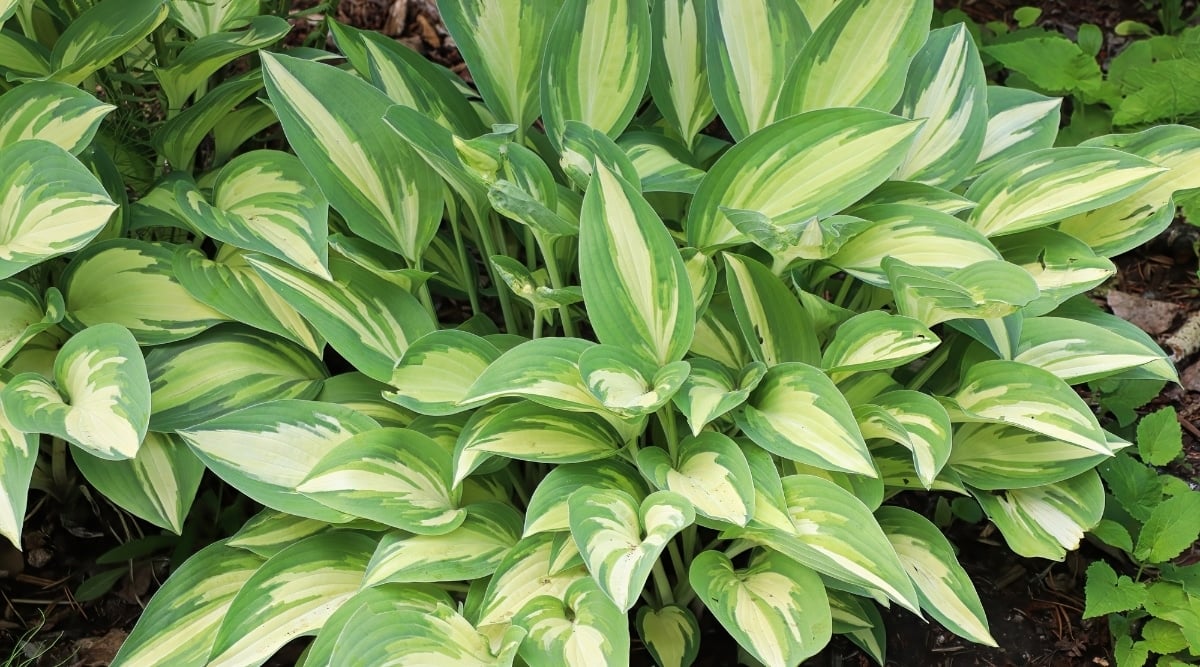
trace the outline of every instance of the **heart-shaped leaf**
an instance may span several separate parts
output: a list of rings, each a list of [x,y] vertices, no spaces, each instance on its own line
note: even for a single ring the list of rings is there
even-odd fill
[[[639,471],[618,458],[614,457],[584,464],[569,464],[556,466],[539,482],[530,499],[525,515],[524,537],[544,532],[569,531],[568,510],[568,498],[574,490],[585,487],[619,490],[633,497],[639,502],[650,492],[645,481]]]
[[[0,281],[0,346],[0,366],[4,365],[30,339],[61,321],[64,314],[65,306],[60,292],[54,288],[47,289],[44,307],[42,299],[31,286],[15,279]]]
[[[630,641],[627,615],[611,602],[591,579],[584,578],[571,583],[561,597],[541,596],[531,599],[513,620],[513,625],[527,630],[527,640],[521,644],[520,656],[532,667],[585,667],[599,663],[616,666],[628,666],[630,656]]]
[[[720,363],[708,358],[690,359],[691,373],[672,398],[674,405],[686,416],[693,435],[699,435],[707,424],[745,402],[751,393],[758,385],[766,372],[766,366],[761,362],[754,362],[745,366],[736,376]]]
[[[420,414],[439,415],[452,414],[464,411],[468,407],[461,404],[469,396],[471,388],[491,363],[500,357],[500,351],[485,339],[460,330],[440,330],[426,334],[411,344],[395,367],[388,383],[396,390],[385,394],[386,398]]]
[[[46,433],[68,441],[95,456],[108,460],[129,459],[135,456],[147,432],[150,410],[150,390],[144,358],[133,337],[127,329],[113,324],[101,324],[84,330],[67,341],[59,351],[54,363],[54,384],[35,373],[24,373],[13,378],[0,396],[9,419],[18,430],[28,433]]]
[[[462,493],[451,489],[452,465],[450,455],[427,436],[409,429],[379,428],[347,438],[323,455],[295,490],[333,509],[419,534],[436,535],[448,533],[462,524],[467,513],[458,506]]]
[[[688,500],[699,515],[744,527],[754,513],[754,486],[751,471],[742,451],[733,440],[721,433],[709,431],[696,436],[684,439],[679,445],[674,464],[664,449],[656,447],[643,448],[638,453],[637,461],[639,469],[658,489],[676,492]]]
[[[746,569],[736,570],[728,557],[718,551],[705,551],[694,559],[689,568],[689,581],[701,600],[739,645],[768,667],[792,667],[822,650],[831,638],[832,618],[823,583],[816,573],[778,553],[762,551]]]
[[[607,409],[624,417],[633,418],[654,412],[671,400],[689,375],[691,365],[684,361],[671,362],[657,369],[632,352],[612,345],[598,345],[585,350],[580,356],[579,369],[584,382],[593,396]]]
[[[672,604],[656,609],[646,606],[639,607],[635,622],[639,637],[659,667],[688,667],[699,657],[701,631],[697,620],[688,608]]]
[[[619,490],[585,487],[572,493],[568,501],[571,532],[593,578],[604,592],[623,611],[628,611],[637,601],[655,563],[669,540],[695,520],[694,508],[682,495],[669,491],[660,491],[650,494],[639,504],[633,496]]]

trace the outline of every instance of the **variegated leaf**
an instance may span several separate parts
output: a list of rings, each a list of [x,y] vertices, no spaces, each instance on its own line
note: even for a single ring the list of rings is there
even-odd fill
[[[544,595],[532,599],[513,620],[514,626],[525,629],[528,633],[521,645],[520,656],[532,667],[585,667],[596,664],[627,667],[630,659],[630,641],[627,615],[605,597],[605,593],[591,579],[579,579],[566,588],[561,598]]]
[[[511,667],[526,633],[522,628],[510,626],[497,630],[495,638],[478,630],[452,606],[442,603],[431,611],[406,609],[368,615],[343,631],[333,651],[329,665],[367,664],[383,666],[422,665],[433,667]]]
[[[983,146],[987,125],[986,79],[978,49],[964,23],[932,31],[911,63],[899,106],[900,115],[911,118],[926,118],[915,143],[896,173],[897,178],[948,188],[959,184],[973,169]]]
[[[839,0],[809,39],[788,76],[780,101],[780,117],[805,111],[837,107],[860,107],[890,111],[901,98],[909,64],[928,36],[933,7],[933,0],[898,0],[890,2],[877,2],[870,0]]]
[[[881,311],[870,311],[855,316],[840,325],[824,351],[821,365],[827,372],[879,370],[898,367],[921,356],[937,347],[941,341],[935,334],[917,320],[900,315],[894,315]]]
[[[1032,277],[1021,268],[1007,262],[996,260],[985,260],[952,272],[936,272],[913,266],[893,257],[886,257],[881,264],[887,274],[899,313],[917,320],[928,327],[949,320],[963,318],[995,320],[1012,314],[1038,297],[1039,290]]]
[[[129,512],[153,524],[181,535],[184,521],[192,505],[205,468],[181,439],[172,434],[149,432],[146,436],[133,459],[112,461],[93,456],[83,449],[72,449],[72,457],[84,478],[107,498]]]
[[[682,259],[669,234],[652,208],[633,187],[598,163],[584,200],[580,236],[580,279],[591,324],[601,342],[627,348],[649,361],[661,366],[681,359],[690,345],[695,320],[694,305],[686,271]]]
[[[1126,320],[1102,310],[1087,298],[1077,297],[1066,302],[1051,314],[1056,317],[1062,317],[1095,325],[1117,334],[1130,343],[1139,347],[1152,356],[1163,356],[1163,348],[1151,337],[1135,325]],[[1170,382],[1179,382],[1179,377],[1175,367],[1168,359],[1160,359],[1122,373],[1123,377],[1137,377],[1145,379],[1161,379]]]
[[[72,155],[58,146],[42,140],[24,140],[0,149],[0,280],[46,260],[84,247],[101,231],[117,207],[98,180]]]
[[[439,277],[434,273],[417,269],[401,268],[405,262],[398,254],[381,248],[363,239],[339,233],[329,235],[329,246],[335,253],[408,292],[415,294],[423,284],[432,278]],[[440,268],[438,255],[440,240],[436,237],[428,252],[432,266]],[[449,278],[441,275],[442,279],[452,284],[456,281],[462,282],[458,277]]]
[[[246,259],[264,280],[315,327],[331,346],[363,373],[379,381],[392,379],[393,370],[413,342],[434,331],[436,325],[416,297],[352,262],[335,259],[330,262],[331,280],[326,280],[284,264],[261,257],[251,256]]]
[[[779,225],[827,217],[854,203],[887,179],[895,170],[912,144],[922,123],[867,109],[830,109],[806,113],[774,123],[736,144],[716,161],[698,187],[685,224],[688,245],[703,250],[742,243],[745,239],[725,217],[725,209],[755,211]]]
[[[739,645],[768,667],[791,667],[820,652],[832,637],[832,618],[823,583],[815,572],[781,554],[768,551],[759,553],[747,569],[736,570],[728,557],[717,551],[705,551],[694,559],[689,568],[689,580],[701,600]]]
[[[44,77],[50,75],[50,50],[36,41],[12,31],[0,30],[0,73],[6,76],[27,77]]]
[[[249,251],[265,253],[321,278],[330,279],[327,265],[328,205],[318,186],[297,158],[283,152],[262,150],[240,155],[221,169],[213,185],[213,204],[209,204],[197,188],[185,180],[177,181],[175,187],[176,203],[194,227],[206,235]]]
[[[876,605],[872,602],[855,595],[827,588],[828,597],[833,617],[833,629],[835,634],[843,634],[880,665],[886,664],[887,629]]]
[[[657,132],[625,132],[616,143],[625,151],[639,176],[642,192],[677,192],[693,195],[705,173],[692,164],[693,159],[684,147],[674,139]]]
[[[237,119],[237,113],[265,113],[269,118],[268,126],[278,121],[270,108],[254,103],[234,112],[236,107],[263,87],[261,71],[256,69],[241,76],[228,79],[217,85],[200,99],[161,125],[153,137],[153,142],[173,168],[187,171],[192,167],[196,152],[204,138],[211,133],[216,144],[214,164],[220,164],[228,160],[229,156],[225,141],[233,141],[224,134],[240,128]],[[168,182],[165,178],[159,186]]]
[[[55,42],[50,57],[51,80],[58,81],[74,86],[80,84],[91,74],[119,58],[144,39],[168,17],[167,0],[104,0],[95,4],[72,20]]]
[[[697,619],[687,607],[672,604],[655,609],[648,606],[639,607],[636,617],[635,624],[640,639],[659,667],[689,667],[699,656],[701,631]]]
[[[414,420],[415,414],[383,398],[383,393],[389,390],[387,386],[358,372],[347,372],[328,378],[323,382],[317,400],[347,406],[376,420],[382,427],[406,427]]]
[[[1015,489],[994,493],[982,491],[973,493],[984,511],[999,529],[1010,549],[1024,557],[1062,560],[1068,552],[1076,550],[1085,533],[1093,528],[1101,519],[1104,507],[1104,489],[1099,476],[1093,468],[1077,476],[1052,484],[1021,489]]]
[[[1014,360],[1049,371],[1068,383],[1075,384],[1090,381],[1155,362],[1168,360],[1164,354],[1146,348],[1138,343],[1097,325],[1072,319],[1045,316],[1027,319],[1022,326],[1021,335]]]
[[[545,42],[540,87],[542,117],[549,140],[558,147],[567,120],[580,121],[614,138],[625,129],[640,104],[648,81],[651,61],[651,28],[648,3],[644,0],[566,0],[558,11]]]
[[[994,360],[974,364],[967,369],[951,406],[963,412],[957,419],[953,408],[950,415],[954,421],[977,421],[1009,424],[1081,447],[1102,455],[1112,455],[1106,436],[1092,411],[1068,384],[1048,371],[1014,361]]]
[[[562,5],[554,0],[525,0],[518,2],[503,0],[440,0],[439,8],[447,29],[453,37],[472,73],[472,77],[481,95],[498,122],[516,124],[522,132],[539,116],[539,89],[544,47],[554,16]]]
[[[902,429],[902,438],[893,438],[874,430],[873,426],[859,424],[866,438],[884,437],[892,439],[911,451],[915,470],[919,479],[926,488],[930,488],[952,454],[952,443],[951,422],[946,410],[936,399],[924,393],[908,390],[897,390],[884,393],[872,399],[872,405],[882,411]]]
[[[1091,147],[1045,149],[1013,157],[996,164],[977,178],[964,195],[980,204],[969,213],[968,222],[987,237],[1009,234],[1045,226],[1064,219],[1120,201],[1137,191],[1166,170],[1143,158],[1109,148]]]
[[[785,526],[773,526],[766,530],[755,528],[746,532],[748,538],[766,545],[810,568],[847,585],[870,591],[877,591],[915,613],[919,608],[916,590],[898,557],[866,505],[853,494],[831,481],[811,475],[792,475],[782,479],[782,492],[786,505]],[[755,507],[767,506],[760,502]]]
[[[1084,142],[1085,146],[1110,147],[1139,156],[1170,170],[1158,175],[1132,196],[1107,206],[1062,220],[1059,229],[1085,242],[1101,255],[1111,257],[1135,248],[1160,234],[1169,224],[1173,217],[1172,194],[1180,190],[1200,188],[1200,129],[1179,125],[1167,125],[1149,129],[1139,133],[1107,135]]]
[[[491,575],[498,566],[502,557],[520,539],[522,516],[510,506],[499,502],[488,502],[467,506],[464,522],[448,533],[437,535],[423,535],[392,531],[384,536],[368,564],[363,586],[373,586],[390,582],[426,582],[471,580]]]
[[[439,535],[452,531],[463,523],[467,514],[459,505],[461,490],[451,489],[452,465],[450,455],[427,436],[409,429],[381,428],[354,435],[338,443],[317,461],[296,488],[298,492],[337,511],[369,519],[418,534]]]
[[[17,550],[22,548],[21,533],[24,522],[30,484],[38,452],[38,441],[36,434],[24,432],[16,428],[8,417],[2,400],[0,400],[0,536],[5,537]],[[9,379],[4,371],[0,371],[0,397]]]
[[[770,368],[782,363],[792,362],[817,363],[819,358],[819,348],[810,317],[785,283],[765,266],[751,259],[724,252],[728,293],[745,343],[753,357]]]
[[[206,85],[210,77],[223,67],[241,57],[269,46],[286,35],[290,28],[288,22],[278,16],[268,15],[250,16],[246,29],[230,32],[216,32],[205,35],[188,44],[175,55],[168,66],[156,68],[154,73],[167,99],[169,111],[174,112],[181,110],[191,96]]]
[[[231,537],[225,542],[228,546],[246,550],[265,559],[269,558],[288,546],[308,537],[332,528],[331,524],[321,521],[299,517],[270,509],[264,509],[250,519]]]
[[[710,431],[682,440],[673,461],[666,451],[658,447],[645,447],[638,452],[637,461],[639,469],[658,489],[673,491],[688,500],[700,516],[744,527],[754,514],[754,489],[751,471],[744,455],[736,443],[724,434]]]
[[[1116,267],[1112,262],[1096,253],[1082,241],[1055,229],[1040,228],[995,239],[995,245],[1008,262],[1021,266],[1033,277],[1040,290],[1040,296],[1021,311],[1031,317],[1049,312],[1072,296],[1084,293],[1100,284],[1116,273]]]
[[[297,343],[314,354],[323,354],[325,342],[313,326],[282,297],[269,286],[246,260],[248,253],[234,246],[226,244],[219,249],[215,259],[210,260],[202,253],[188,245],[181,245],[175,249],[172,265],[174,276],[193,298],[221,313],[230,319],[282,337]]]
[[[209,659],[208,665],[234,665],[261,664],[292,638],[316,632],[339,605],[358,591],[366,566],[376,541],[359,533],[347,531],[332,531],[307,538],[280,551],[265,562],[251,575],[229,605],[216,636]]]
[[[90,144],[103,118],[116,108],[73,86],[49,81],[31,81],[10,90],[0,98],[0,149],[23,140],[38,139],[50,142],[76,156]]]
[[[629,350],[611,345],[597,345],[586,350],[580,356],[579,367],[582,378],[591,393],[606,409],[623,418],[632,419],[653,413],[672,399],[690,373],[690,363],[683,361],[671,362],[657,369]]]
[[[797,2],[773,2],[769,0],[706,0],[706,64],[709,71],[712,100],[726,127],[736,141],[740,141],[777,119],[792,115],[791,107],[777,108],[787,75],[811,34],[811,29]]]
[[[152,598],[111,664],[121,667],[134,667],[140,665],[177,665],[181,667],[206,667],[221,622],[236,595],[265,560],[249,552],[227,546],[225,542],[217,542],[196,552],[174,573]]]
[[[1011,425],[979,422],[959,424],[954,434],[954,444],[947,464],[965,483],[982,490],[1003,490],[1027,488],[1060,482],[1078,475],[1101,464],[1109,456]]]
[[[292,343],[237,325],[227,325],[212,329],[188,340],[153,348],[145,358],[151,393],[151,429],[166,432],[189,428],[236,410],[272,400],[315,398],[328,372],[320,360]]]
[[[67,341],[59,351],[54,363],[54,384],[35,373],[24,373],[13,378],[0,396],[9,419],[18,430],[28,433],[45,433],[64,439],[98,457],[109,460],[129,459],[135,456],[147,431],[150,411],[150,389],[142,353],[130,332],[119,325],[101,324],[84,330]]]
[[[229,318],[192,297],[177,280],[173,272],[174,246],[129,239],[114,239],[91,245],[74,256],[61,278],[67,310],[66,322],[73,328],[81,328],[103,323],[115,323],[127,327],[141,345],[159,345],[189,338]]]
[[[471,387],[463,402],[473,404],[507,396],[520,396],[555,408],[573,410],[590,410],[602,407],[599,402],[588,390],[580,374],[578,365],[580,354],[595,344],[581,339],[556,337],[535,339],[521,344],[507,351],[489,365]]]
[[[0,281],[0,368],[15,355],[25,343],[38,334],[52,327],[62,320],[65,306],[60,292],[54,288],[47,290],[44,306],[42,299],[31,286],[15,279]]]
[[[574,490],[584,487],[618,490],[635,498],[639,503],[649,492],[644,479],[637,470],[619,458],[609,458],[584,464],[568,464],[556,466],[539,482],[530,499],[525,515],[524,536],[569,530],[568,511],[568,498]]]
[[[306,667],[332,667],[334,654],[344,633],[346,638],[343,651],[353,646],[361,649],[363,638],[359,633],[364,627],[375,622],[378,617],[387,617],[390,622],[393,612],[413,612],[428,614],[438,612],[440,607],[453,605],[454,601],[445,591],[432,585],[386,585],[364,588],[345,601],[323,624],[316,638],[306,650],[302,663]],[[344,652],[339,655],[342,664],[346,664],[346,657]]]
[[[897,180],[888,180],[845,211],[852,214],[861,208],[886,204],[908,204],[951,215],[967,210],[975,206],[975,203],[951,191],[922,183]]]
[[[981,174],[1000,162],[1013,157],[1053,146],[1060,124],[1061,98],[1047,97],[1023,88],[991,85],[987,87],[987,107],[989,114],[984,142],[972,174]]]
[[[705,48],[708,41],[706,23],[706,0],[671,0],[651,3],[652,61],[648,83],[655,104],[671,128],[675,130],[688,146],[693,145],[699,132],[710,123],[716,113],[710,93]]]
[[[573,492],[568,500],[571,533],[592,576],[606,596],[623,611],[627,611],[637,602],[654,565],[671,539],[695,520],[695,513],[690,501],[673,491],[658,491],[649,495],[639,504],[636,498],[623,491],[584,487]]]
[[[257,14],[260,9],[260,0],[214,0],[203,2],[192,0],[170,0],[170,19],[186,31],[193,37],[198,38],[217,32],[234,28]]]
[[[634,186],[635,191],[640,190],[640,174],[629,157],[616,142],[603,132],[578,120],[568,120],[564,122],[559,151],[560,155],[559,165],[570,181],[581,190],[589,187],[596,164],[603,164],[607,170],[620,177],[624,182]]]
[[[977,643],[992,646],[997,645],[989,631],[985,612],[972,582],[957,560],[956,552],[939,528],[922,516],[904,508],[889,506],[878,509],[875,516],[915,585],[922,609],[956,634]]]
[[[866,446],[850,407],[833,382],[817,368],[800,363],[783,363],[770,369],[737,417],[738,426],[752,440],[764,449],[779,456],[825,469],[843,471],[873,477],[877,475]]]
[[[265,86],[294,151],[355,234],[417,262],[438,228],[443,207],[443,184],[435,171],[423,168],[421,161],[401,137],[384,129],[383,116],[392,103],[385,94],[353,76],[328,65],[289,57],[263,54]]]
[[[192,428],[180,431],[182,437],[209,469],[228,483],[263,505],[296,516],[338,523],[348,521],[349,517],[309,498],[296,490],[326,454],[350,437],[380,428],[374,420],[349,408],[338,405],[296,400],[283,400],[260,404],[221,416]]]
[[[385,394],[387,399],[420,414],[441,415],[461,412],[467,408],[461,405],[469,396],[471,388],[491,363],[500,357],[500,351],[485,339],[463,331],[453,330],[438,330],[425,335],[413,342],[396,365],[389,383],[396,391]]]
[[[951,215],[912,204],[885,204],[856,210],[856,214],[871,220],[874,224],[848,241],[829,262],[859,279],[883,288],[889,285],[883,266],[884,257],[892,257],[913,265],[930,269],[959,269],[985,260],[998,260],[1002,257],[985,236]]]
[[[743,336],[740,324],[728,293],[723,291],[714,295],[697,322],[690,352],[715,361],[729,368],[742,368],[753,361],[751,353]]]
[[[766,373],[766,366],[760,362],[750,363],[735,374],[718,362],[703,357],[690,360],[691,373],[672,399],[674,404],[686,417],[693,435],[698,436],[707,424],[745,402]]]
[[[781,273],[798,260],[811,260],[826,259],[834,254],[853,236],[872,225],[869,221],[850,215],[836,215],[823,219],[811,218],[805,221],[780,225],[755,211],[725,209],[725,215],[738,231],[746,236],[754,243],[770,253],[773,259],[772,268],[775,273]]]
[[[588,578],[588,569],[579,559],[579,554],[572,539],[561,543],[554,533],[527,536],[509,550],[487,585],[479,604],[477,625],[482,628],[507,625],[532,600],[543,595],[563,600],[567,588],[576,581]]]

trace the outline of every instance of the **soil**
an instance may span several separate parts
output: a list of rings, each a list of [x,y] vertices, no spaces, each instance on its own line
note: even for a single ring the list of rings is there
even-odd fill
[[[74,594],[83,580],[110,567],[96,564],[97,556],[132,538],[161,532],[126,516],[78,484],[69,484],[62,501],[36,492],[26,521],[23,553],[0,541],[0,659],[17,649],[15,665],[68,665],[76,667],[107,665],[169,570],[170,548],[135,562],[106,594],[82,603]],[[1051,666],[1113,665],[1111,643],[1104,619],[1083,620],[1083,569],[1102,554],[1088,543],[1061,563],[1014,556],[989,524],[971,525],[958,522],[947,531],[980,595],[999,649],[965,642],[936,623],[895,608],[884,613],[888,631],[888,667]],[[1161,311],[1148,327],[1161,343],[1188,326],[1200,326],[1200,283],[1197,279],[1197,228],[1177,221],[1169,231],[1148,245],[1117,259],[1119,275],[1104,289],[1125,296],[1135,315]],[[340,0],[334,18],[355,27],[383,32],[470,80],[470,74],[439,19],[434,0]],[[978,22],[1012,21],[1012,10],[1027,4],[1044,8],[1039,23],[1070,35],[1085,21],[1102,27],[1110,55],[1126,43],[1111,30],[1121,20],[1135,19],[1156,27],[1158,18],[1138,0],[938,0],[938,9],[960,8]],[[1200,460],[1200,366],[1195,350],[1184,350],[1177,360],[1184,382],[1165,390],[1152,406],[1175,405],[1183,427],[1187,459],[1171,471],[1196,483]],[[188,541],[172,545],[178,558],[227,532],[222,526],[238,526],[254,508],[240,504],[221,512],[221,483],[209,475],[203,487],[215,500],[209,512],[198,512]],[[304,13],[318,4],[318,0],[295,0],[289,45],[331,46],[321,26],[324,15]],[[703,654],[697,665],[735,665],[738,651],[722,630],[708,619],[704,624]],[[873,661],[842,637],[805,665],[868,667]],[[300,639],[284,648],[268,665],[292,665],[307,640]],[[634,639],[634,664],[652,664]],[[1102,290],[1095,295],[1100,304],[1111,301]],[[934,502],[928,495],[912,502]]]

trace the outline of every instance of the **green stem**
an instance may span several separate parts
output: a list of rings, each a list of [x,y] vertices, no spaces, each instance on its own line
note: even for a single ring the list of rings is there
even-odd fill
[[[166,22],[157,28],[152,33],[152,41],[155,52],[157,65],[160,69],[170,67],[171,61],[163,32],[166,30]]]
[[[682,534],[683,548],[683,552],[686,560],[689,564],[697,553],[695,549],[698,536],[696,524],[692,524],[685,529]]]
[[[843,306],[849,294],[850,289],[853,283],[852,279],[849,275],[845,275],[841,284],[837,295],[836,296],[834,303],[839,306]]]
[[[460,218],[454,215],[450,225],[463,276],[469,276],[473,275],[470,258],[467,252],[460,227]],[[465,286],[472,311],[472,315],[479,315],[481,311],[480,301],[477,286],[474,281],[468,281]]]
[[[754,543],[747,540],[736,540],[723,551],[728,558],[732,559],[744,552],[754,547]]]
[[[667,439],[667,448],[673,463],[677,462],[678,458],[678,431],[676,421],[675,413],[671,405],[669,404],[659,410],[657,414],[664,431],[664,434]]]
[[[691,561],[685,561],[675,540],[670,540],[667,545],[668,551],[677,580],[687,580],[687,567],[686,563]]]
[[[434,322],[438,321],[436,310],[433,304],[427,280],[421,282],[418,291],[418,297]],[[423,262],[422,258],[419,254],[413,263],[413,268],[418,271],[423,271]]]
[[[944,342],[926,362],[908,383],[906,388],[912,390],[920,389],[945,363],[948,359],[949,355],[950,345]]]
[[[544,319],[544,317],[541,310],[534,309],[531,339],[536,339],[541,338]]]
[[[510,294],[504,287],[502,282],[496,275],[495,271],[490,262],[485,263],[490,279],[497,292],[507,333],[519,333]],[[479,215],[473,215],[476,233],[483,247],[485,256],[489,257],[498,253],[494,234],[494,225],[490,224],[491,218],[486,219]]]
[[[652,570],[652,574],[656,590],[663,605],[673,604],[675,600],[670,583],[660,559],[655,562]]]
[[[514,470],[514,466],[509,466],[505,468],[511,480],[513,488],[521,502],[523,507],[528,507],[530,497],[523,483]]]
[[[564,285],[558,261],[554,251],[554,243],[553,239],[542,240],[539,234],[539,242],[552,288],[556,290],[561,289]],[[563,305],[558,307],[559,314],[564,336],[569,337],[576,337],[576,332],[573,320],[570,314],[570,306]]]

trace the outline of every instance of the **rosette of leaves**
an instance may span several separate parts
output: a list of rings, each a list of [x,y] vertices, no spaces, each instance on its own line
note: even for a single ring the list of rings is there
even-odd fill
[[[150,401],[146,432],[167,434],[212,473],[267,508],[236,534],[193,555],[158,592],[115,661],[120,665],[260,664],[297,635],[315,635],[302,664],[618,665],[630,662],[634,634],[659,665],[688,665],[698,656],[702,625],[722,625],[748,657],[767,665],[797,665],[843,633],[882,663],[886,650],[877,604],[898,604],[976,642],[993,643],[978,597],[948,542],[928,519],[903,507],[905,493],[933,491],[975,498],[1017,553],[1061,559],[1098,520],[1103,490],[1095,468],[1127,443],[1104,431],[1071,385],[1124,375],[1176,379],[1161,349],[1075,299],[1114,273],[1109,252],[1160,225],[1174,190],[1191,186],[1194,130],[1174,127],[1079,148],[1052,148],[1058,117],[1055,101],[987,89],[977,49],[962,26],[928,31],[932,1],[843,0],[837,3],[709,0],[443,0],[441,10],[479,92],[383,36],[330,25],[345,67],[300,54],[262,54],[264,90],[295,155],[253,151],[193,180],[165,177],[151,194],[156,218],[198,243],[173,246],[118,239],[77,251],[63,277],[64,321],[79,335],[117,322],[144,351]],[[71,377],[13,379],[2,395],[7,415],[56,388],[74,408]],[[10,438],[28,443],[59,426],[47,419],[13,421]],[[117,276],[162,298],[129,306]],[[1084,239],[1064,229],[1085,216],[1094,221]],[[1167,159],[1141,144],[1188,146]],[[719,115],[727,140],[703,132]],[[106,419],[117,407],[86,402]]]

